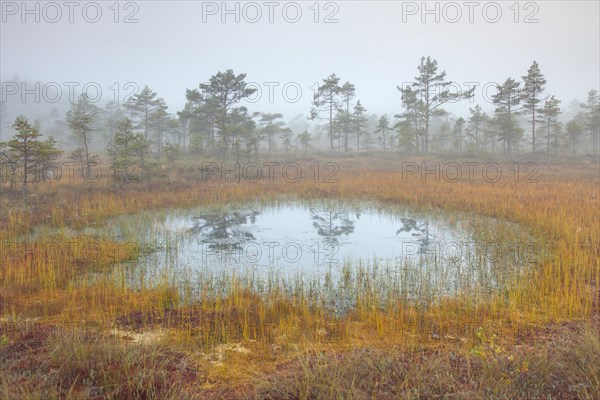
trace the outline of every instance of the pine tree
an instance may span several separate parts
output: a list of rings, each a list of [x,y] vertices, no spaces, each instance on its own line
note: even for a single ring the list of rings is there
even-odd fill
[[[146,139],[145,135],[139,133],[134,135],[131,145],[130,150],[139,167],[140,179],[144,179],[150,171],[155,170],[156,164],[151,159],[150,142]]]
[[[124,118],[117,126],[112,140],[107,149],[112,159],[112,167],[115,181],[122,182],[127,180],[127,171],[130,170],[133,164],[132,150],[134,137],[133,128],[130,118]]]
[[[283,148],[284,146],[284,151],[287,155],[289,149],[293,147],[293,142],[292,140],[294,135],[292,130],[290,128],[286,127],[281,130],[280,134],[280,138],[282,142]]]
[[[193,109],[191,103],[187,102],[185,105],[183,110],[176,112],[177,116],[180,128],[181,128],[181,135],[180,139],[178,143],[182,149],[185,149],[187,145],[186,142],[190,135],[190,122],[193,117]]]
[[[386,151],[386,133],[391,129],[389,125],[390,122],[388,117],[386,113],[380,117],[380,118],[378,122],[377,128],[374,133],[381,133],[383,151]]]
[[[124,105],[125,109],[129,112],[130,116],[129,115],[130,120],[138,122],[135,127],[143,130],[144,136],[149,141],[150,120],[152,113],[157,109],[157,93],[153,91],[146,85],[142,90],[131,97]]]
[[[236,161],[239,162],[242,156],[249,156],[252,152],[257,150],[252,146],[256,144],[256,122],[252,119],[261,115],[258,113],[248,114],[246,107],[233,108],[230,116],[229,131],[231,151],[235,156]]]
[[[319,119],[321,114],[325,113],[327,114],[328,128],[328,133],[330,145],[330,150],[334,151],[334,112],[338,105],[340,92],[339,79],[335,74],[332,74],[323,80],[323,84],[319,86],[317,91],[314,96],[313,101],[313,107],[311,110],[310,119]]]
[[[513,149],[520,139],[522,133],[522,129],[518,127],[515,117],[518,113],[516,106],[521,102],[522,98],[519,93],[519,89],[520,83],[509,77],[502,85],[497,86],[497,92],[492,98],[494,103],[498,105],[495,111],[501,134],[499,140],[503,142],[503,146],[505,153],[512,154]]]
[[[262,127],[260,135],[265,137],[267,141],[268,151],[270,154],[275,148],[275,139],[276,135],[280,133],[284,124],[284,122],[280,119],[284,116],[280,113],[261,113],[259,124]]]
[[[11,153],[11,159],[21,167],[23,179],[22,184],[23,194],[27,194],[31,175],[33,174],[34,182],[38,177],[38,173],[47,164],[55,160],[63,151],[56,148],[56,142],[51,136],[45,141],[39,140],[43,136],[39,131],[39,129],[31,125],[25,117],[21,115],[14,122],[13,127],[17,132],[14,137],[5,144],[7,151]]]
[[[461,117],[459,117],[455,122],[453,129],[453,132],[455,136],[455,145],[458,149],[459,154],[463,153],[462,152],[463,146],[463,127],[464,129],[465,120]]]
[[[112,101],[107,103],[104,109],[99,109],[99,114],[101,122],[100,125],[106,129],[103,133],[103,138],[107,141],[113,138],[117,127],[120,123],[125,117],[125,115],[119,103],[113,102]]]
[[[148,123],[149,125],[149,129],[154,132],[154,136],[156,141],[156,152],[158,157],[161,157],[163,150],[164,135],[168,128],[170,119],[169,115],[167,112],[168,107],[162,98],[158,98],[155,103],[154,109],[150,115]]]
[[[164,144],[164,153],[168,162],[172,166],[176,160],[177,160],[181,153],[181,148],[179,144],[175,144],[168,142]]]
[[[87,94],[82,94],[67,113],[67,122],[70,129],[81,141],[81,146],[70,157],[79,162],[86,174],[86,176],[90,176],[90,165],[97,162],[98,156],[90,154],[89,146],[91,137],[91,132],[94,130],[93,125],[99,109],[89,101]]]
[[[217,124],[219,109],[219,100],[213,93],[202,93],[197,89],[186,89],[186,97],[187,101],[183,110],[178,113],[179,118],[183,123],[189,139],[189,145],[191,153],[197,153],[206,150],[213,152],[216,148],[217,134],[218,129]],[[200,85],[200,89],[207,86]]]
[[[297,136],[297,139],[300,144],[300,145],[304,152],[306,154],[310,146],[311,138],[311,134],[306,130],[305,130]]]
[[[546,100],[543,108],[539,109],[541,117],[546,129],[546,153],[549,154],[550,153],[551,133],[557,134],[558,124],[557,118],[561,111],[560,108],[560,100],[556,99],[553,94],[550,99]]]
[[[408,153],[417,152],[417,141],[415,136],[414,128],[410,121],[405,119],[398,120],[393,127],[398,134],[398,140],[397,144],[400,151]]]
[[[143,133],[133,133],[133,124],[129,118],[125,118],[118,126],[115,132],[112,145],[108,149],[112,157],[112,164],[114,175],[116,181],[125,183],[137,181],[144,178],[147,173],[155,168],[155,163],[151,161],[150,144]]]
[[[489,145],[489,149],[493,154],[496,150],[496,143],[502,140],[501,136],[502,124],[503,115],[499,114],[498,109],[496,109],[492,118],[488,118],[487,122],[484,126],[483,135],[485,139],[484,147],[487,148]]]
[[[600,152],[600,97],[597,90],[590,90],[588,94],[587,102],[580,105],[585,110],[585,128],[592,140],[592,150],[594,155],[598,155]]]
[[[357,154],[360,150],[360,145],[361,133],[366,133],[365,131],[367,119],[365,115],[366,109],[364,108],[359,100],[354,107],[353,116],[353,125],[356,135],[356,142]]]
[[[226,158],[230,147],[239,153],[239,145],[236,138],[238,132],[233,131],[244,130],[246,127],[235,127],[238,122],[247,123],[242,117],[242,121],[236,119],[239,115],[245,113],[238,107],[233,107],[239,102],[255,93],[256,89],[248,87],[248,84],[245,82],[246,74],[241,74],[237,75],[230,69],[224,72],[219,72],[211,77],[208,83],[199,85],[203,92],[201,98],[204,106],[200,111],[208,115],[204,120],[210,120],[210,141],[215,142],[222,155]],[[214,138],[217,132],[219,136],[218,141]]]
[[[350,103],[352,99],[355,95],[355,86],[349,82],[345,82],[343,86],[341,86],[340,91],[340,95],[343,106],[338,109],[339,114],[340,113],[339,120],[340,128],[341,126],[343,131],[344,145],[344,151],[348,153],[349,145],[349,136],[351,128],[352,122],[352,117],[350,113]]]
[[[403,97],[403,102],[406,108],[411,108],[418,118],[422,119],[422,130],[423,144],[422,148],[425,153],[429,151],[429,131],[432,118],[443,113],[443,110],[439,107],[448,102],[471,97],[475,88],[472,89],[465,93],[451,93],[448,89],[451,82],[445,81],[446,73],[445,71],[438,73],[438,65],[436,60],[432,60],[431,57],[422,57],[420,64],[417,68],[419,73],[410,89],[397,86]],[[404,103],[406,99],[409,103]]]
[[[566,127],[566,134],[571,144],[572,154],[575,155],[576,151],[577,139],[583,132],[580,122],[583,118],[582,119],[583,115],[580,113],[572,119],[567,122]]]
[[[451,142],[452,127],[449,121],[445,120],[440,126],[437,132],[432,140],[432,146],[433,150],[441,152],[447,149],[447,144]]]
[[[543,92],[546,81],[539,68],[538,64],[535,60],[528,70],[527,75],[522,77],[524,84],[522,95],[523,105],[523,112],[531,115],[532,152],[535,152],[536,148],[536,113],[538,105],[541,101],[541,95]]]
[[[394,115],[400,120],[395,124],[394,128],[398,130],[399,134],[399,145],[409,151],[413,147],[416,152],[423,148],[422,142],[422,123],[423,119],[422,115],[423,103],[418,99],[416,90],[411,86],[404,88],[397,87],[401,94],[401,99],[405,109],[404,113]],[[410,138],[414,135],[414,139]]]
[[[469,121],[468,133],[464,132],[471,137],[474,143],[474,147],[477,151],[480,147],[480,137],[483,130],[489,118],[480,105],[477,105],[473,108],[469,108],[470,114]]]

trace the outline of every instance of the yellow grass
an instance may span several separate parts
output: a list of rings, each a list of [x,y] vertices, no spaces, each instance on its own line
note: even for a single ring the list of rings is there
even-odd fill
[[[348,349],[373,343],[388,344],[408,348],[425,344],[436,346],[438,341],[474,343],[478,327],[496,334],[505,342],[515,342],[515,337],[538,325],[569,320],[587,320],[598,311],[598,283],[600,279],[600,236],[599,177],[593,166],[573,161],[540,165],[537,183],[515,182],[508,162],[500,164],[505,174],[499,182],[489,183],[476,173],[472,182],[465,176],[458,182],[429,179],[423,183],[420,175],[408,176],[402,173],[399,160],[388,158],[375,163],[364,160],[340,160],[339,183],[315,182],[312,175],[295,184],[279,178],[274,181],[227,183],[201,181],[193,167],[169,172],[169,180],[117,186],[109,181],[42,184],[34,187],[28,204],[4,194],[1,199],[0,240],[2,244],[0,275],[0,310],[2,318],[25,319],[32,318],[58,324],[83,325],[92,323],[108,332],[120,324],[131,330],[168,329],[171,343],[181,348],[213,349],[225,343],[242,343],[250,349],[250,360],[260,360],[267,371],[275,361],[308,349]],[[112,267],[115,262],[137,258],[141,249],[134,243],[123,244],[105,238],[69,237],[65,229],[100,224],[106,217],[152,209],[222,204],[233,202],[270,200],[280,196],[296,198],[368,199],[393,204],[405,204],[425,209],[461,210],[515,222],[528,228],[539,241],[549,248],[550,256],[528,270],[525,277],[482,301],[465,296],[446,298],[422,308],[399,299],[382,309],[376,287],[365,286],[357,295],[357,308],[344,316],[331,316],[313,299],[300,294],[290,297],[276,289],[261,297],[252,292],[240,277],[232,276],[228,284],[228,296],[224,298],[204,297],[194,305],[184,304],[184,295],[169,282],[142,282],[140,290],[131,289]],[[233,375],[232,379],[246,379],[235,372],[221,372],[220,376]],[[445,162],[438,160],[412,159],[413,162]],[[303,170],[307,171],[313,160],[304,160]],[[44,233],[43,227],[60,229]],[[43,233],[28,237],[36,229]],[[244,363],[237,358],[232,364]]]

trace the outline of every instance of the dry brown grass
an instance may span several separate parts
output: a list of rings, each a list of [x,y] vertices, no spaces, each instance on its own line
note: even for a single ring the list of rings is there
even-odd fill
[[[187,166],[171,173],[171,180],[116,186],[110,182],[41,184],[32,189],[33,196],[25,203],[4,190],[0,199],[0,241],[2,245],[0,275],[0,304],[3,365],[9,373],[2,381],[3,398],[40,398],[89,395],[97,389],[126,398],[150,398],[196,392],[209,397],[240,395],[279,398],[431,398],[454,392],[449,398],[555,398],[594,398],[598,388],[597,329],[579,327],[576,333],[561,329],[523,351],[531,335],[543,335],[542,326],[558,326],[565,321],[589,321],[599,312],[600,250],[600,179],[594,165],[574,161],[539,164],[538,183],[516,182],[509,172],[499,182],[489,183],[476,172],[473,182],[465,176],[457,182],[422,180],[419,175],[404,177],[399,160],[379,158],[377,162],[358,158],[335,160],[340,164],[339,183],[314,182],[311,175],[296,183],[277,180],[237,184],[200,181],[197,167]],[[125,247],[108,239],[45,234],[24,243],[21,236],[41,227],[76,228],[101,223],[106,217],[151,209],[271,199],[276,197],[368,199],[423,208],[468,211],[516,222],[526,226],[551,252],[551,256],[531,268],[526,278],[483,301],[475,302],[468,298],[445,299],[426,308],[398,303],[393,312],[365,306],[346,316],[335,318],[301,298],[290,298],[278,292],[265,299],[250,292],[240,281],[232,281],[232,296],[217,301],[207,298],[192,306],[180,306],[179,293],[167,283],[137,291],[116,282],[108,275],[91,282],[81,278],[91,271],[108,273],[113,262],[137,257],[139,249],[134,246]],[[137,333],[155,329],[167,330],[169,338],[147,354],[123,339],[104,335],[116,327]],[[31,345],[27,335],[13,334],[14,326],[31,319],[37,319],[30,336],[54,326],[62,332],[66,326],[76,326],[84,332],[61,341],[52,334]],[[196,374],[203,370],[207,378],[164,377],[157,372],[175,360],[164,353],[177,352],[184,360],[202,360],[203,368],[192,367]],[[219,345],[237,343],[251,351],[247,354],[226,351],[217,363],[207,355]],[[124,371],[152,376],[159,386],[153,387],[149,380],[146,393],[125,377]],[[105,366],[120,358],[113,372],[100,373],[82,358],[68,357],[79,352]],[[100,252],[92,261],[82,250],[91,242]],[[49,257],[49,242],[61,249],[61,258]],[[442,163],[449,160],[420,158],[400,161]],[[91,340],[85,336],[89,326],[102,333]],[[497,345],[503,357],[488,357]],[[105,391],[113,385],[122,386],[123,392]],[[192,390],[174,384],[193,381]],[[305,171],[314,160],[300,160]],[[502,170],[510,172],[512,163],[501,163]],[[396,349],[390,355],[381,349]],[[62,378],[54,373],[63,368]]]

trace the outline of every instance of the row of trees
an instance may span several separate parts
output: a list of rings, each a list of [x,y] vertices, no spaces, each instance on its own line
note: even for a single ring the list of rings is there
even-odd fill
[[[343,152],[379,149],[384,151],[397,150],[407,153],[427,153],[432,151],[477,152],[485,151],[511,153],[521,151],[556,153],[568,150],[574,154],[583,136],[590,143],[595,155],[599,152],[600,99],[597,90],[590,91],[578,114],[564,124],[559,121],[561,100],[545,92],[546,79],[535,61],[520,81],[508,77],[493,96],[494,112],[489,116],[479,104],[469,109],[469,115],[464,118],[451,115],[442,107],[447,103],[471,98],[474,89],[464,93],[453,93],[445,71],[439,71],[437,60],[423,57],[417,67],[418,74],[410,84],[397,87],[404,108],[391,122],[389,115],[368,115],[367,110],[356,96],[356,87],[348,81],[343,83],[334,73],[323,79],[314,97],[308,120],[321,122],[320,129],[310,132],[306,129],[295,132],[283,122],[283,114],[251,112],[239,103],[256,92],[245,82],[246,74],[237,75],[231,70],[219,72],[197,88],[187,90],[185,107],[174,114],[169,113],[165,101],[147,86],[122,105],[112,102],[102,108],[92,103],[85,94],[80,96],[67,113],[65,121],[56,120],[57,130],[68,130],[76,140],[76,149],[68,155],[89,172],[89,166],[98,161],[100,154],[107,152],[117,172],[133,161],[144,169],[150,168],[161,160],[172,161],[180,154],[220,156],[226,159],[257,159],[260,153],[300,151],[307,152],[317,138],[325,134],[329,150]],[[2,163],[21,166],[25,171],[58,156],[57,143],[51,138],[45,141],[40,140],[40,122],[29,123],[24,117],[18,117],[13,126],[17,134],[9,141],[1,144]],[[92,145],[95,139],[105,144],[101,148]],[[3,174],[12,173],[12,168],[3,167]]]
[[[469,110],[469,115],[466,120],[461,117],[456,118],[448,115],[443,118],[432,138],[431,143],[433,151],[438,152],[450,151],[461,153],[465,152],[476,153],[483,151],[492,152],[500,151],[509,154],[517,150],[521,152],[529,151],[525,148],[524,131],[521,124],[520,116],[515,110],[508,112],[508,106],[496,109],[493,115],[488,115],[481,106],[477,105]],[[598,121],[598,92],[594,90],[588,94],[588,102],[581,104],[582,110],[564,124],[558,121],[561,112],[559,100],[552,96],[544,101],[544,105],[537,112],[536,120],[531,124],[536,126],[536,144],[533,148],[533,135],[531,141],[532,149],[549,154],[557,154],[561,152],[569,152],[576,155],[576,150],[583,137],[587,136],[592,147],[597,146],[598,128],[596,121]],[[414,136],[415,130],[410,127],[407,121],[403,121],[398,124],[399,130],[399,141],[398,146],[408,152],[416,150],[417,142]]]
[[[396,121],[392,126],[388,115],[382,115],[371,131],[367,130],[366,110],[358,99],[352,106],[356,87],[348,81],[342,84],[337,76],[333,74],[324,79],[315,96],[309,119],[324,121],[323,129],[327,132],[330,150],[349,151],[350,136],[355,138],[355,151],[360,151],[361,147],[369,148],[372,144],[371,133],[377,134],[378,146],[384,151],[393,146],[405,152],[426,153],[433,151],[501,151],[509,155],[517,149],[525,151],[526,139],[530,138],[531,152],[543,151],[548,154],[570,149],[574,154],[581,136],[587,133],[594,155],[599,153],[600,102],[597,90],[590,91],[586,102],[580,105],[582,111],[564,125],[559,121],[561,101],[554,96],[545,93],[546,80],[539,67],[538,63],[534,61],[521,82],[509,77],[500,85],[492,99],[495,106],[493,115],[487,115],[479,104],[470,109],[468,119],[455,118],[443,109],[444,104],[472,98],[475,88],[463,93],[452,92],[452,82],[447,80],[445,71],[439,71],[437,61],[423,57],[417,68],[418,74],[410,84],[397,87],[403,104],[403,112],[395,115]],[[524,128],[527,123],[530,127],[528,137]]]
[[[450,126],[447,119],[437,133],[438,144],[436,150],[452,149],[462,152],[467,141],[470,149],[476,151],[485,150],[496,151],[499,144],[505,154],[511,154],[519,145],[523,144],[525,131],[522,127],[522,118],[526,118],[530,125],[531,153],[543,150],[547,153],[563,148],[570,147],[574,154],[578,138],[586,131],[592,139],[593,154],[598,154],[600,114],[600,104],[597,90],[589,91],[587,102],[580,105],[583,111],[567,123],[565,130],[558,119],[561,112],[560,101],[553,95],[545,95],[546,80],[540,70],[538,63],[534,61],[520,82],[512,78],[507,78],[502,84],[497,86],[497,92],[492,98],[495,107],[493,116],[488,116],[479,105],[469,109],[470,115],[467,121],[461,117],[454,120],[454,125]],[[404,112],[395,116],[400,120],[395,127],[400,131],[401,145],[415,151],[427,153],[430,149],[430,130],[432,117],[448,117],[447,113],[442,107],[445,103],[471,97],[474,89],[465,93],[452,93],[449,89],[451,82],[445,80],[446,72],[438,72],[437,62],[429,57],[422,58],[418,69],[419,73],[412,84],[398,89],[401,94]],[[545,146],[540,146],[538,138],[540,133],[539,124],[545,137]],[[443,145],[452,137],[451,146]]]

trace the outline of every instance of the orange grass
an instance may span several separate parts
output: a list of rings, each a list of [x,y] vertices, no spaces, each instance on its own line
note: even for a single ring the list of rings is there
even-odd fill
[[[312,176],[305,176],[300,182],[291,183],[281,179],[234,183],[204,182],[198,177],[198,168],[186,167],[170,173],[169,179],[116,186],[107,179],[96,183],[64,182],[34,186],[27,204],[6,194],[1,197],[0,239],[3,245],[0,273],[0,310],[5,317],[40,318],[74,324],[95,323],[110,327],[117,321],[136,328],[158,324],[177,331],[179,340],[193,340],[207,346],[232,341],[257,341],[267,348],[283,338],[286,343],[320,344],[333,343],[341,347],[372,341],[407,344],[429,342],[435,337],[472,337],[477,328],[483,326],[509,339],[521,330],[537,324],[574,319],[586,319],[597,312],[600,255],[599,251],[600,235],[599,178],[593,167],[575,162],[540,165],[537,183],[515,182],[509,163],[501,163],[504,176],[499,182],[491,183],[475,172],[473,182],[465,175],[458,183],[402,174],[400,160],[382,159],[376,163],[359,160],[339,160],[338,183],[315,182]],[[110,263],[138,256],[136,252],[124,252],[117,243],[101,239],[95,240],[101,254],[91,262],[82,255],[82,248],[93,239],[82,237],[67,239],[61,236],[23,243],[22,236],[41,226],[78,228],[101,223],[106,217],[152,209],[274,199],[281,196],[312,198],[374,199],[388,203],[473,212],[523,224],[550,249],[551,256],[529,270],[525,278],[482,302],[465,297],[449,298],[424,308],[398,302],[397,307],[381,310],[373,296],[377,288],[369,288],[364,296],[357,298],[357,309],[346,316],[334,318],[309,299],[301,296],[290,298],[276,291],[265,298],[250,293],[241,281],[232,278],[230,295],[223,299],[202,299],[197,305],[182,306],[179,292],[166,281],[161,285],[135,290],[105,274],[92,281],[81,278],[87,272],[111,270]],[[59,261],[48,256],[47,241],[57,244],[65,253]],[[180,317],[166,316],[165,310],[176,309]],[[412,162],[437,162],[441,160],[411,159]],[[303,171],[308,171],[312,161],[304,160]],[[131,316],[142,315],[137,327]]]

